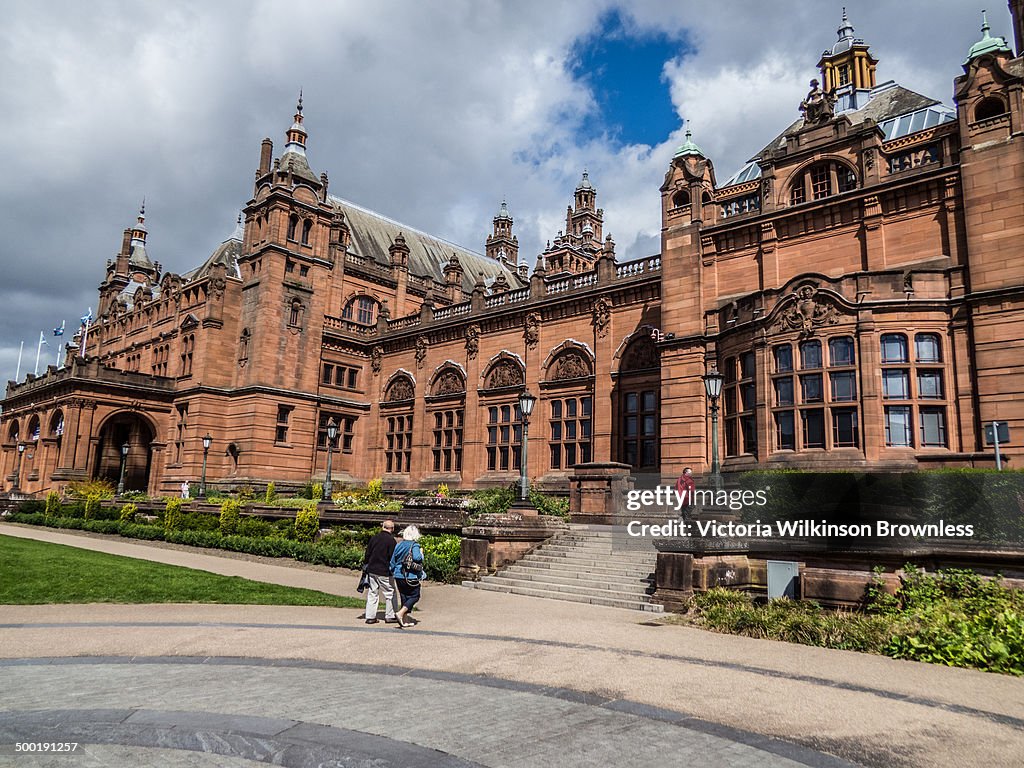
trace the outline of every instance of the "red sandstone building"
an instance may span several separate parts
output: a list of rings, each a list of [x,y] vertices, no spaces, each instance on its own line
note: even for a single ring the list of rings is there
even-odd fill
[[[612,461],[670,476],[710,464],[708,405],[701,377],[715,367],[725,375],[721,428],[724,472],[763,467],[906,469],[945,466],[992,466],[982,426],[994,420],[1010,422],[1009,466],[1024,459],[1024,263],[1019,244],[1024,221],[1024,61],[986,27],[955,82],[955,108],[875,77],[878,62],[844,17],[836,42],[821,56],[819,82],[800,106],[804,114],[726,181],[719,182],[714,164],[688,137],[673,159],[662,184],[662,253],[627,262],[618,261],[593,184],[584,172],[560,231],[531,269],[520,257],[509,210],[503,202],[480,254],[414,230],[328,193],[328,175],[311,170],[300,103],[281,156],[264,140],[254,190],[238,230],[195,270],[183,275],[165,273],[148,255],[144,216],[129,230],[100,287],[99,317],[64,368],[8,386],[0,423],[3,488],[36,493],[92,477],[118,478],[122,446],[127,446],[125,488],[167,493],[201,476],[204,434],[213,437],[207,469],[211,485],[298,484],[326,475],[328,419],[340,425],[333,465],[335,480],[383,478],[390,487],[476,487],[515,481],[522,433],[516,398],[525,388],[540,398],[530,425],[529,477],[543,486],[564,489],[578,464]],[[1024,2],[1010,2],[1019,51]]]

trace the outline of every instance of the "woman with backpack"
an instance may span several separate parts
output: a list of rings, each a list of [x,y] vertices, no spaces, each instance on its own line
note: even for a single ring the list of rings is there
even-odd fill
[[[409,525],[403,530],[402,539],[395,547],[390,565],[402,603],[401,607],[396,615],[398,628],[402,628],[419,622],[407,616],[420,598],[420,586],[424,576],[424,556],[419,543],[420,533],[415,526]]]

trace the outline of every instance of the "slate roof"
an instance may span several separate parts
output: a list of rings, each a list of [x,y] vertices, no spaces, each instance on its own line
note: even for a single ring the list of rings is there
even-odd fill
[[[453,253],[457,256],[463,269],[463,290],[471,291],[480,273],[484,273],[485,283],[489,285],[499,274],[503,274],[510,285],[514,287],[525,285],[518,275],[503,264],[484,255],[422,232],[353,203],[331,195],[330,200],[344,215],[351,232],[350,251],[386,267],[390,265],[389,249],[398,233],[402,234],[409,249],[409,273],[418,276],[431,276],[440,282],[444,282],[444,269]]]
[[[888,141],[939,123],[955,119],[955,112],[937,100],[921,95],[890,81],[873,88],[870,100],[861,108],[837,113],[848,118],[855,126],[870,118],[880,126],[885,134],[884,140]],[[756,161],[776,148],[785,146],[787,136],[803,127],[803,118],[798,118],[726,181],[720,188],[760,177],[760,169]],[[896,120],[906,116],[907,120]]]
[[[242,248],[243,230],[241,222],[239,222],[232,234],[220,244],[202,265],[182,276],[183,281],[187,282],[205,277],[215,265],[222,265],[226,267],[228,276],[241,277],[237,261],[241,253]]]

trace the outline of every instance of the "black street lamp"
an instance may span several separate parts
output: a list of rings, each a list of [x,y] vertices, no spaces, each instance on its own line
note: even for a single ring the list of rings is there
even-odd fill
[[[519,406],[522,417],[522,429],[520,455],[520,502],[526,502],[528,498],[528,479],[527,475],[528,465],[528,434],[529,418],[535,405],[537,398],[525,389],[519,396]]]
[[[712,453],[711,470],[713,487],[717,490],[722,487],[719,459],[719,403],[724,377],[714,365],[709,372],[703,377],[706,393],[709,399],[712,422]]]
[[[12,491],[16,491],[20,490],[20,470],[22,459],[26,446],[22,441],[17,444],[17,458],[12,485]]]
[[[120,448],[121,458],[119,480],[117,488],[117,495],[120,496],[124,493],[124,487],[127,459],[130,449],[130,445],[128,441],[125,441]]]
[[[332,481],[331,477],[332,465],[332,452],[333,446],[338,434],[338,425],[333,416],[328,419],[326,426],[327,434],[327,462],[326,477],[324,485],[324,497],[328,500],[332,500]]]
[[[202,439],[204,453],[203,454],[203,461],[201,483],[199,493],[199,497],[205,499],[206,495],[206,482],[207,460],[209,450],[213,439],[211,435],[208,432]]]

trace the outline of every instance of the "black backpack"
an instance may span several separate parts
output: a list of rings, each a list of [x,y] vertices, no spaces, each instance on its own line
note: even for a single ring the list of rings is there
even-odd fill
[[[422,576],[424,569],[422,563],[415,560],[413,556],[413,544],[404,557],[402,562],[403,570],[407,577],[413,577],[417,578]]]

